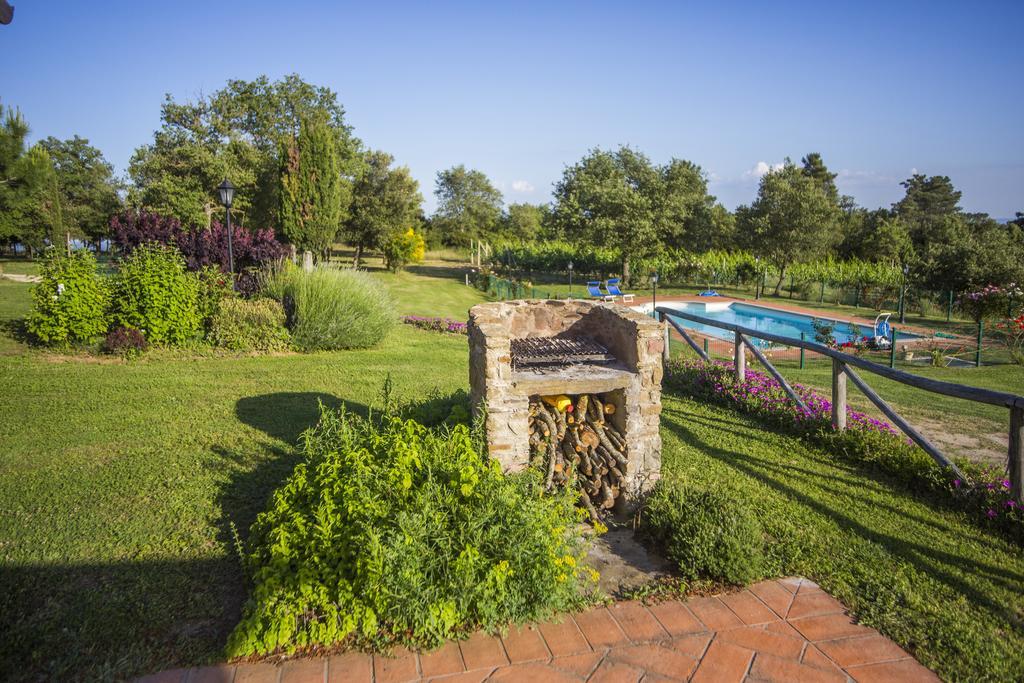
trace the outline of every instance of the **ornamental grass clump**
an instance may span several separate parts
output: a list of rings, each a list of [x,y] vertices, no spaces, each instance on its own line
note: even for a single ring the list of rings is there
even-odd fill
[[[643,503],[641,532],[677,565],[682,578],[687,581],[708,580],[720,583],[743,585],[753,582],[764,575],[764,533],[757,518],[743,498],[723,487],[694,485],[678,480],[661,480]]]
[[[396,642],[429,647],[479,628],[494,630],[506,624],[537,619],[584,603],[596,577],[581,564],[586,549],[579,530],[574,494],[566,491],[544,496],[539,475],[532,471],[505,476],[495,461],[486,459],[467,425],[436,431],[392,413],[367,418],[323,409],[318,425],[302,435],[303,460],[254,523],[245,558],[254,586],[241,621],[228,640],[228,655],[236,657],[346,642],[357,645],[384,646]]]
[[[321,266],[306,272],[285,261],[282,266],[268,273],[264,278],[262,288],[265,295],[278,300],[284,305],[293,342],[296,348],[306,351],[363,348],[375,346],[384,338],[395,322],[392,303],[381,283],[368,274],[359,271]]]

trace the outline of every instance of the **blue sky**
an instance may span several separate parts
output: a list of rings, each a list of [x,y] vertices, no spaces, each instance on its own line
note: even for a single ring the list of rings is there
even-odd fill
[[[630,144],[661,163],[674,156],[695,161],[709,174],[711,189],[729,208],[753,200],[760,171],[785,159],[818,150],[839,178],[840,189],[866,207],[887,206],[903,195],[898,183],[913,172],[949,175],[964,194],[963,207],[1005,218],[1024,208],[1024,58],[1020,40],[1024,2],[750,3],[385,3],[247,2],[185,3],[17,1],[14,23],[0,27],[0,100],[23,109],[36,137],[81,135],[90,139],[122,173],[134,149],[152,138],[165,92],[180,100],[215,91],[229,79],[293,73],[336,90],[356,133],[369,147],[383,149],[411,168],[432,210],[435,172],[460,162],[486,172],[504,193],[507,201],[548,201],[552,183],[591,147]]]

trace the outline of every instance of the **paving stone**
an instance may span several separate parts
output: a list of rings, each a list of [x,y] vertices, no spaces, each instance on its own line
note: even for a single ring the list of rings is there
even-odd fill
[[[696,668],[698,663],[697,658],[687,656],[677,651],[658,644],[652,643],[620,648],[615,648],[610,651],[607,658],[613,661],[624,663],[642,669],[648,674],[652,673],[677,680],[686,679]]]
[[[557,621],[540,623],[538,627],[552,655],[556,657],[590,652],[591,648],[574,620],[568,615]]]
[[[422,677],[428,678],[466,672],[458,642],[450,641],[435,650],[419,654],[420,669]]]
[[[677,600],[670,600],[648,606],[648,610],[659,622],[664,629],[672,636],[676,636],[693,633],[704,632],[705,628],[682,602]]]
[[[590,678],[588,679],[588,683],[637,683],[644,674],[643,669],[636,668],[625,664],[606,659],[600,665]]]
[[[236,668],[234,683],[278,683],[280,670],[278,666],[268,663],[241,663]]]
[[[482,632],[476,632],[466,640],[459,643],[465,665],[467,671],[488,667],[493,668],[507,665],[509,663],[500,639]]]
[[[501,638],[510,662],[515,663],[540,660],[547,661],[551,656],[537,627],[533,625],[518,627],[511,627],[506,635]]]
[[[235,673],[235,666],[225,664],[223,665],[218,665],[194,668],[190,670],[187,679],[187,683],[232,683]]]
[[[696,617],[710,630],[719,630],[743,626],[742,620],[716,597],[708,597],[688,600],[687,605]]]
[[[794,597],[792,592],[783,587],[778,581],[764,581],[750,587],[750,591],[760,599],[779,616],[783,618],[786,617]]]
[[[536,662],[516,665],[496,669],[487,680],[514,683],[536,683],[540,682],[549,683],[579,683],[579,678],[546,664]]]
[[[584,652],[583,654],[575,655],[570,655],[567,657],[556,657],[551,660],[551,665],[585,679],[590,677],[594,670],[604,657],[604,652]]]
[[[726,683],[742,681],[746,674],[755,653],[747,649],[717,639],[712,642],[700,663],[691,681],[695,683]]]
[[[644,642],[665,639],[669,637],[668,633],[642,603],[635,601],[616,602],[609,610],[612,615],[628,638],[635,642]]]
[[[339,655],[331,656],[328,661],[328,683],[369,683],[373,677],[373,656],[368,654],[357,652],[349,652]]]
[[[401,683],[418,680],[420,678],[417,666],[417,655],[403,647],[398,647],[393,651],[392,656],[374,655],[373,659],[375,682],[380,683]]]
[[[806,592],[802,591],[797,594],[790,607],[786,618],[792,620],[806,617],[845,612],[844,606],[832,597],[819,589]]]
[[[790,624],[784,620],[779,622],[772,623],[764,626],[765,629],[772,632],[797,638],[802,640],[806,640],[804,636]]]
[[[183,683],[190,670],[182,668],[178,669],[168,670],[141,677],[135,680],[135,683]]]
[[[817,646],[824,654],[837,664],[844,668],[908,658],[911,656],[891,640],[881,635],[870,635],[863,637],[859,637],[819,642]]]
[[[802,664],[793,659],[777,657],[772,655],[758,653],[754,658],[750,673],[750,678],[775,683],[845,683],[846,677],[838,671],[834,672]]]
[[[804,579],[797,577],[786,577],[778,580],[779,585],[790,592],[796,594]]]
[[[848,674],[858,683],[888,683],[892,681],[900,681],[900,683],[937,683],[941,680],[935,674],[912,658],[893,662],[887,662],[868,665],[860,667],[851,667],[847,669]]]
[[[799,631],[803,636],[812,642],[855,636],[863,636],[877,634],[874,630],[859,624],[854,623],[853,619],[847,614],[834,614],[830,615],[817,616],[794,620],[787,622],[793,627]]]
[[[710,632],[701,634],[693,634],[675,638],[668,642],[667,646],[673,649],[697,660],[701,659],[706,651],[713,636]]]
[[[800,662],[806,665],[830,671],[841,671],[837,664],[830,659],[819,650],[814,645],[808,644],[805,649]]]
[[[478,669],[474,671],[459,673],[427,679],[431,683],[481,683],[489,678],[495,669],[487,668],[484,669]]]
[[[299,659],[287,661],[281,666],[281,683],[323,683],[324,679],[325,667],[327,659]]]
[[[780,617],[751,592],[746,590],[735,593],[731,593],[720,596],[721,601],[728,607],[747,625],[760,624],[779,621]]]
[[[799,658],[803,650],[806,641],[802,638],[794,637],[777,633],[758,626],[752,626],[724,631],[718,635],[718,639],[752,650],[795,660]]]
[[[627,637],[605,607],[600,607],[574,615],[575,621],[591,646],[596,649],[610,647],[628,642]]]

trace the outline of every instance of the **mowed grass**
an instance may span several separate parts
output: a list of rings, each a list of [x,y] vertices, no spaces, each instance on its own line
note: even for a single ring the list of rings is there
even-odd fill
[[[1024,558],[1021,548],[972,524],[965,515],[953,512],[908,493],[890,479],[857,465],[841,462],[795,438],[772,433],[757,421],[726,409],[703,405],[682,397],[666,396],[662,418],[665,474],[701,483],[720,482],[737,491],[759,516],[769,537],[770,568],[774,574],[798,574],[810,577],[850,607],[861,620],[888,635],[947,680],[1019,680],[1024,666]]]
[[[385,379],[390,376],[398,396],[423,397],[433,390],[448,392],[468,385],[466,338],[420,331],[401,325],[376,349],[330,353],[253,356],[157,351],[131,363],[85,356],[57,356],[4,337],[6,356],[0,358],[0,582],[0,679],[121,679],[175,666],[218,660],[246,595],[242,569],[235,555],[232,525],[243,535],[273,489],[293,470],[298,434],[317,420],[318,404],[364,410],[377,399]],[[484,297],[454,280],[405,274],[389,277],[402,286],[393,291],[398,308],[430,315],[456,315]],[[0,315],[15,319],[27,311],[27,287],[0,281]],[[419,294],[409,301],[402,288]]]

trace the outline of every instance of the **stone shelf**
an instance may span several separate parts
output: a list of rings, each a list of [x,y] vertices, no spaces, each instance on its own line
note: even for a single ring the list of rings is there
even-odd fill
[[[624,365],[616,363],[607,365],[589,365],[583,364],[543,368],[529,368],[513,371],[511,377],[511,387],[514,392],[524,396],[562,394],[603,393],[615,390],[628,388],[636,374],[629,371]]]

